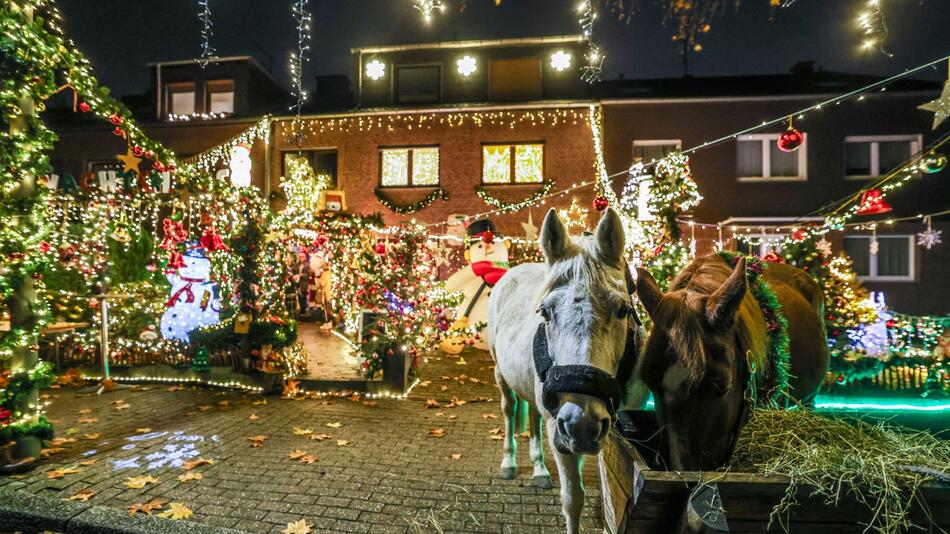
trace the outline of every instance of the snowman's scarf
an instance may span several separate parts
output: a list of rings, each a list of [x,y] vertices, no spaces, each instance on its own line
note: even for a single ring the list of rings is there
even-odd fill
[[[171,296],[164,306],[171,308],[176,304],[180,296],[184,293],[186,294],[186,303],[191,303],[195,301],[195,296],[192,290],[192,283],[202,283],[206,280],[194,278],[181,277],[181,280],[188,283],[171,295]]]

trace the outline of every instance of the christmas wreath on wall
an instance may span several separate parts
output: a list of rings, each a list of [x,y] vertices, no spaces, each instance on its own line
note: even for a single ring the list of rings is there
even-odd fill
[[[419,211],[431,205],[436,199],[440,198],[443,200],[448,200],[448,195],[441,187],[437,187],[424,198],[417,202],[404,205],[400,205],[395,203],[386,196],[381,188],[377,188],[373,191],[379,202],[392,211],[401,214],[411,214]]]
[[[541,183],[541,188],[526,199],[516,202],[507,202],[492,196],[488,193],[484,186],[480,185],[476,187],[476,194],[487,204],[503,212],[508,213],[518,211],[532,206],[540,199],[549,193],[554,185],[554,181],[545,181]]]

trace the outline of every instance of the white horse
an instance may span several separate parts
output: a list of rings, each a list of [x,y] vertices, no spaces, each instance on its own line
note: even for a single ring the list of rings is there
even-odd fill
[[[635,288],[623,257],[624,235],[620,218],[611,208],[606,211],[594,233],[572,239],[553,208],[544,219],[540,241],[546,264],[522,264],[510,270],[495,287],[489,301],[489,345],[495,364],[495,377],[500,390],[505,423],[504,452],[500,473],[502,478],[511,479],[517,475],[515,432],[519,399],[526,401],[529,408],[530,452],[535,485],[546,489],[553,486],[544,461],[541,420],[543,415],[560,477],[562,507],[569,533],[577,534],[584,497],[581,472],[583,456],[599,453],[634,365],[636,341],[631,296]]]

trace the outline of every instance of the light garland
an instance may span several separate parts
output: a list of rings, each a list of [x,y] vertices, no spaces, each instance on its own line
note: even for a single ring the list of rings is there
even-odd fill
[[[189,114],[168,114],[165,119],[169,122],[186,122],[212,120],[222,119],[228,117],[231,113],[223,112],[216,112],[200,113],[197,112]]]
[[[297,129],[303,106],[309,97],[303,85],[303,73],[304,63],[309,62],[309,54],[311,35],[311,15],[307,10],[308,0],[293,0],[292,12],[297,28],[297,53],[291,53],[290,60],[291,95],[296,99],[296,104],[290,108],[295,111],[296,117],[294,124],[295,128],[295,142],[299,146],[301,139],[301,132]]]
[[[198,16],[199,20],[202,25],[201,34],[201,51],[199,65],[204,69],[215,55],[216,51],[211,45],[210,41],[213,35],[213,22],[211,16],[211,12],[209,4],[209,0],[198,0]]]
[[[181,160],[182,165],[193,169],[196,173],[206,176],[213,172],[219,163],[226,165],[229,163],[230,154],[234,147],[240,144],[252,145],[258,140],[268,140],[271,130],[271,116],[264,116],[261,120],[242,132],[221,144],[191,157]]]
[[[518,211],[534,205],[539,199],[545,197],[555,185],[553,181],[548,180],[541,183],[541,188],[525,199],[517,202],[507,202],[490,195],[487,189],[482,185],[477,186],[475,190],[478,197],[487,204],[495,208],[497,213],[509,213]]]
[[[404,205],[397,204],[385,196],[385,189],[381,188],[375,188],[374,193],[380,203],[390,210],[403,215],[414,213],[426,208],[438,199],[448,200],[448,193],[439,186],[432,191],[419,201]]]
[[[587,44],[586,63],[581,69],[581,78],[586,82],[591,84],[601,80],[602,76],[602,68],[605,56],[598,46],[593,42],[593,26],[597,16],[593,0],[581,0],[576,9],[580,14],[578,22],[581,28],[581,33]]]
[[[881,52],[888,57],[894,56],[884,48],[888,33],[884,16],[881,6],[882,0],[866,0],[864,8],[858,15],[857,21],[864,35],[864,40],[861,45],[863,49],[870,49],[877,46]]]
[[[425,23],[430,23],[432,19],[433,15],[436,11],[443,12],[445,7],[441,0],[412,0],[413,8],[420,12]]]
[[[227,388],[241,390],[259,394],[265,392],[262,387],[249,385],[236,381],[221,381],[206,379],[198,377],[178,377],[144,376],[124,377],[122,376],[110,375],[110,379],[118,383],[159,383],[189,385],[204,385],[222,388]],[[98,375],[82,375],[81,379],[98,382],[106,378]]]

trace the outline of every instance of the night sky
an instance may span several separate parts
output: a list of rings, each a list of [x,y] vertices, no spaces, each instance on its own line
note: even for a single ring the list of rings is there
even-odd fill
[[[800,60],[814,60],[827,70],[884,75],[892,74],[950,53],[950,0],[883,0],[890,35],[887,43],[893,58],[874,51],[861,51],[856,16],[865,0],[798,0],[789,8],[776,11],[770,22],[768,0],[743,0],[740,11],[728,9],[702,41],[704,52],[690,56],[690,73],[696,76],[781,73]],[[458,12],[462,0],[443,0],[450,7],[427,26],[408,0],[312,0],[309,5],[314,18],[312,58],[304,73],[308,79],[317,74],[353,74],[351,47],[450,40],[556,35],[578,33],[573,0],[503,0],[501,7],[494,7],[494,0],[468,0],[466,10]],[[59,0],[68,34],[92,60],[98,78],[117,95],[144,92],[149,82],[145,63],[195,58],[199,53],[200,35],[196,0]],[[296,47],[296,31],[290,11],[291,0],[210,0],[215,28],[213,43],[219,55],[253,55],[280,80],[286,83],[288,56]],[[662,13],[652,0],[639,0],[640,10],[629,25],[602,8],[594,36],[606,53],[605,76],[633,78],[681,77],[683,64],[670,38],[670,30],[661,26]],[[945,67],[926,76],[935,79],[946,77]]]

